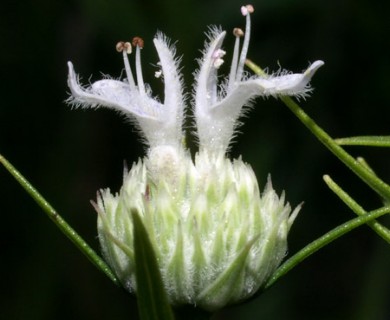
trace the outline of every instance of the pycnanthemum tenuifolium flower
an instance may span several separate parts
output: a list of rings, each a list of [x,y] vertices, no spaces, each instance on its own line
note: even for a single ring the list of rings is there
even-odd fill
[[[157,34],[154,43],[158,53],[161,70],[155,73],[164,79],[165,84],[164,103],[153,97],[150,88],[143,81],[140,52],[143,45],[142,39],[135,38],[132,45],[136,47],[136,82],[133,76],[127,55],[131,53],[132,44],[123,42],[117,43],[117,51],[122,51],[127,79],[123,80],[106,79],[98,81],[85,88],[80,85],[71,62],[67,63],[69,67],[68,85],[71,91],[70,105],[86,107],[110,107],[130,117],[139,128],[149,148],[147,156],[132,167],[124,176],[123,185],[119,193],[114,195],[107,189],[100,191],[95,207],[98,213],[98,232],[103,254],[125,287],[130,291],[137,291],[133,245],[133,233],[131,212],[134,208],[140,213],[154,247],[166,290],[172,304],[193,304],[209,310],[215,310],[250,297],[263,285],[281,262],[287,251],[287,234],[299,210],[299,205],[291,214],[291,208],[284,198],[284,194],[279,198],[273,189],[270,177],[261,195],[253,170],[240,159],[231,161],[225,156],[244,106],[257,96],[279,96],[286,95],[304,97],[312,90],[309,83],[316,70],[323,65],[323,61],[316,61],[302,74],[282,72],[276,75],[258,76],[249,76],[244,73],[244,66],[250,38],[250,15],[254,8],[249,5],[241,8],[242,13],[246,18],[245,34],[240,28],[233,31],[236,39],[229,76],[219,86],[217,74],[226,53],[221,46],[226,33],[216,28],[210,31],[196,76],[192,107],[195,118],[199,149],[193,162],[188,150],[183,146],[183,123],[185,103],[178,60],[175,56],[175,49],[161,33]],[[244,38],[240,53],[240,37]]]

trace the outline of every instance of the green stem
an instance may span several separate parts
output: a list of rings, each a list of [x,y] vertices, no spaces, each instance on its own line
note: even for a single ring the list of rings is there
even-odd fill
[[[47,215],[56,225],[76,246],[88,259],[112,281],[119,286],[119,281],[108,266],[102,259],[81,237],[57,212],[40,194],[13,165],[9,162],[0,154],[0,162],[25,190],[37,203]]]
[[[300,108],[298,104],[293,101],[290,97],[282,96],[280,98],[285,104],[318,139],[335,155],[348,167],[368,185],[381,196],[386,199],[390,199],[390,186],[377,177],[373,172],[362,165],[341,147],[321,128]],[[253,70],[257,75],[266,76],[263,70],[252,62],[248,60],[246,62],[247,66]]]
[[[319,238],[310,243],[287,260],[276,270],[264,287],[264,290],[268,288],[297,265],[310,256],[314,253],[343,235],[362,225],[367,223],[385,214],[390,213],[390,206],[386,206],[368,213],[363,216],[360,216],[346,222],[328,232]]]
[[[354,158],[343,149],[343,148],[336,144],[334,140],[321,128],[289,97],[281,97],[281,99],[285,104],[301,121],[323,144],[347,166],[369,186],[385,199],[390,199],[390,186],[385,183],[370,170],[363,166]]]
[[[368,213],[353,199],[338,185],[327,175],[324,175],[324,180],[328,186],[347,206],[359,216],[363,216]],[[390,230],[375,220],[374,220],[367,223],[374,231],[386,241],[390,244]]]

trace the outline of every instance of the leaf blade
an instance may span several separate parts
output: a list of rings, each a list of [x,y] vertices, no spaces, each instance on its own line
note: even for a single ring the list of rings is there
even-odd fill
[[[174,318],[172,310],[169,304],[167,295],[166,295],[156,257],[148,235],[143,223],[137,211],[132,212],[134,231],[134,248],[137,290],[137,301],[141,320],[173,320]]]
[[[390,147],[390,136],[355,136],[353,137],[340,138],[334,140],[339,145],[360,146],[381,147]]]
[[[335,182],[331,178],[329,175],[325,175],[323,178],[328,187],[356,214],[359,216],[363,216],[368,213],[349,195]],[[366,224],[371,228],[381,237],[388,243],[390,244],[390,230],[380,223],[374,219]]]
[[[390,214],[390,206],[385,206],[378,209],[371,211],[364,215],[352,219],[336,227],[310,243],[296,253],[284,262],[272,275],[264,287],[264,290],[270,287],[283,276],[293,269],[296,266],[313,254],[322,248],[361,225],[366,224],[386,214]]]

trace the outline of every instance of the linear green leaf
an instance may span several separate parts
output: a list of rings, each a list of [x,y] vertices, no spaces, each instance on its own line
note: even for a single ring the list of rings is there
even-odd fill
[[[137,294],[137,299],[140,317],[143,320],[173,320],[174,318],[164,287],[154,251],[148,235],[143,223],[137,211],[133,211],[132,213],[134,229],[134,250],[136,270]]]
[[[25,190],[36,202],[43,210],[47,215],[55,224],[75,245],[90,261],[112,281],[119,286],[119,281],[106,263],[102,259],[83,239],[59,214],[27,180],[16,168],[1,155],[0,156],[0,162]]]
[[[310,256],[314,253],[343,235],[362,225],[367,223],[383,215],[390,213],[390,206],[385,206],[361,216],[357,217],[346,222],[333,229],[325,234],[319,238],[310,243],[287,260],[277,269],[266,284],[264,289],[266,289],[273,285],[273,284],[297,265]]]
[[[348,167],[369,186],[385,199],[390,199],[390,186],[378,177],[370,170],[361,164],[341,147],[335,143],[333,139],[308,116],[290,97],[281,97],[281,99],[290,109],[315,136],[338,158]]]
[[[284,103],[297,117],[317,138],[322,143],[339,159],[370,187],[385,199],[390,199],[390,186],[378,177],[370,170],[360,163],[335,142],[333,138],[328,135],[313,119],[309,117],[291,97],[285,96],[281,96],[280,98]],[[258,66],[247,59],[246,65],[250,68],[257,74],[264,75],[264,71]]]
[[[340,138],[333,140],[339,145],[362,146],[384,147],[390,147],[390,136],[357,136],[353,137]]]
[[[323,178],[326,183],[331,190],[353,211],[359,216],[362,216],[368,213],[351,197],[337,184],[331,179],[329,175],[325,175]],[[390,230],[375,220],[370,221],[366,224],[371,227],[374,231],[386,241],[390,244]]]

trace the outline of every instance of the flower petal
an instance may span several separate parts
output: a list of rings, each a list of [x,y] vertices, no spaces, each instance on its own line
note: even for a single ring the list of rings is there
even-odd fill
[[[92,89],[86,89],[82,88],[77,79],[77,77],[72,63],[69,60],[68,64],[68,68],[69,72],[68,77],[68,85],[71,91],[71,96],[68,101],[70,103],[77,106],[88,107],[97,107],[101,105],[116,108],[125,111],[125,106],[118,104],[118,101],[113,100],[103,94],[98,94],[94,93]],[[116,85],[112,84],[113,88]]]
[[[162,34],[158,33],[153,41],[159,57],[164,78],[164,83],[165,87],[164,94],[164,105],[163,116],[164,125],[168,130],[172,130],[176,137],[177,142],[181,143],[182,139],[184,135],[182,129],[184,114],[184,104],[185,106],[182,81],[181,75],[178,73],[179,68],[178,66],[179,60],[175,59],[175,48],[169,45],[168,39]]]
[[[201,118],[197,118],[198,132],[199,141],[202,148],[219,152],[225,152],[227,149],[231,140],[234,135],[234,130],[237,125],[237,120],[241,114],[243,106],[247,104],[252,99],[258,96],[271,96],[287,95],[300,97],[304,97],[312,90],[308,84],[317,69],[325,63],[321,60],[314,62],[303,74],[290,74],[266,78],[267,77],[260,77],[236,83],[235,85],[222,100],[206,109],[207,114],[204,113]]]
[[[109,79],[101,80],[94,83],[89,87],[85,89],[78,83],[75,71],[71,62],[68,62],[69,73],[68,78],[68,85],[72,94],[68,101],[71,104],[78,106],[95,108],[100,106],[105,107],[112,108],[127,115],[149,119],[157,120],[158,114],[156,106],[153,108],[141,108],[142,104],[138,105],[139,94],[133,90],[133,91],[130,90],[130,86],[125,82]]]
[[[306,96],[311,90],[309,83],[312,77],[317,70],[319,68],[325,63],[320,60],[313,62],[309,67],[304,73],[300,74],[288,74],[274,77],[266,78],[259,78],[255,80],[257,84],[263,92],[262,95],[271,95],[275,96],[280,95],[286,95],[302,97]]]
[[[155,41],[162,65],[163,70],[167,85],[166,94],[166,102],[169,102],[169,106],[163,105],[156,99],[150,97],[150,91],[145,94],[141,94],[137,87],[131,88],[128,83],[116,80],[108,79],[101,80],[94,83],[89,87],[83,88],[79,83],[72,63],[68,62],[69,73],[68,78],[68,85],[71,91],[71,97],[67,100],[70,104],[87,108],[105,107],[112,108],[123,113],[131,119],[135,120],[145,137],[147,142],[151,148],[160,145],[172,145],[176,147],[181,145],[183,137],[182,127],[184,106],[183,97],[181,86],[181,79],[178,73],[175,59],[173,53],[163,41],[161,36]]]
[[[209,106],[216,103],[218,97],[217,94],[217,69],[214,64],[215,60],[214,54],[222,45],[226,32],[218,30],[214,30],[210,35],[211,41],[207,46],[204,53],[200,67],[199,73],[197,74],[195,92],[195,113],[197,121],[202,119],[203,115],[208,112]]]

